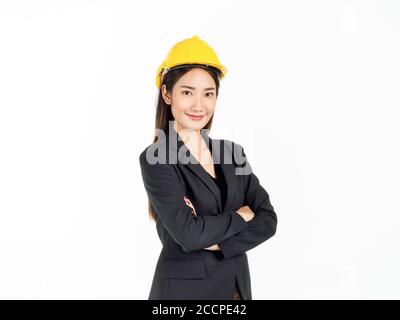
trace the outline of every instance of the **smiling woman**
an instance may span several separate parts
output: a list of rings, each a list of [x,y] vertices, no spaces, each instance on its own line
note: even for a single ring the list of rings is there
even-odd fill
[[[253,172],[242,147],[229,140],[211,139],[208,134],[213,118],[219,90],[219,81],[226,75],[226,69],[219,61],[213,49],[205,42],[195,36],[177,43],[171,50],[157,71],[156,84],[159,89],[155,126],[156,134],[153,141],[140,155],[139,159],[143,181],[149,200],[149,215],[156,223],[157,232],[163,246],[154,273],[149,299],[195,299],[199,300],[214,299],[227,300],[252,299],[249,267],[246,252],[260,244],[275,234],[277,223],[277,217],[268,195]]]
[[[213,91],[215,91],[215,82],[209,71],[196,67],[197,68],[192,68],[180,77],[174,86],[171,93],[169,93],[165,84],[162,85],[162,96],[166,103],[171,106],[171,111],[173,116],[177,123],[177,130],[179,131],[184,128],[190,128],[198,130],[202,129],[207,124],[214,112],[216,103],[216,96]]]

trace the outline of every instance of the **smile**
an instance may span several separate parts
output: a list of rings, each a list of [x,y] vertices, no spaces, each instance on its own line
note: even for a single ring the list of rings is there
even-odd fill
[[[204,116],[198,116],[187,114],[190,119],[195,120],[197,121],[202,119]]]

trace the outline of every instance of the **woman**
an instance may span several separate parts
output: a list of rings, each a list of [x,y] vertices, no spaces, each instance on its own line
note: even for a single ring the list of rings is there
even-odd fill
[[[163,246],[157,263],[149,296],[149,300],[180,299],[193,299],[252,300],[249,266],[246,252],[276,234],[277,217],[268,195],[253,172],[241,146],[229,140],[211,139],[208,134],[212,121],[219,89],[219,80],[225,76],[227,70],[219,61],[213,49],[205,42],[195,36],[174,45],[157,71],[156,84],[159,90],[156,118],[156,135],[152,144],[145,148],[139,157],[143,181],[149,200],[149,214],[156,222],[156,229]]]

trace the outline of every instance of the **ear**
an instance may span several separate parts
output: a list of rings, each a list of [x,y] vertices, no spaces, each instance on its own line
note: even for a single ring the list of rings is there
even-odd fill
[[[167,105],[171,105],[171,97],[167,91],[166,89],[166,85],[164,84],[161,89],[162,91],[162,96],[164,100]]]

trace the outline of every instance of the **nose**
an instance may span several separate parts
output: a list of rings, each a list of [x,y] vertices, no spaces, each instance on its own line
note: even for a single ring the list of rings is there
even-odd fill
[[[203,109],[204,109],[202,105],[202,96],[199,94],[195,96],[194,103],[191,110],[194,112],[192,113],[199,113],[199,114],[203,113]]]

